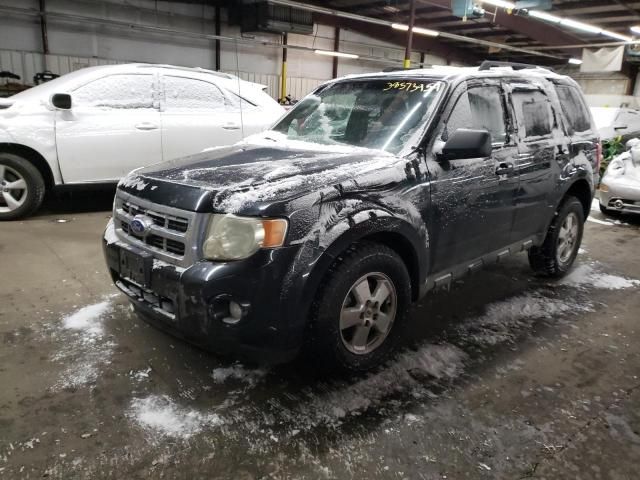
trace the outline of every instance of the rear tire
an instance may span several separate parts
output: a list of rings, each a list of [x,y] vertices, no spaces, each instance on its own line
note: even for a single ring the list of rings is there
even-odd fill
[[[411,301],[411,282],[406,266],[398,254],[384,245],[372,243],[363,243],[354,245],[338,257],[324,277],[311,309],[310,328],[308,339],[312,355],[321,370],[336,369],[345,373],[362,373],[381,365],[396,348],[408,319],[408,313]]]
[[[567,274],[574,262],[580,246],[584,229],[584,211],[581,202],[573,196],[567,196],[560,206],[550,226],[543,244],[539,247],[532,247],[529,251],[529,264],[536,274],[549,277],[559,278]]]
[[[28,216],[35,212],[41,205],[45,194],[45,183],[41,174],[35,166],[26,159],[17,155],[6,153],[0,153],[0,221],[20,219]]]

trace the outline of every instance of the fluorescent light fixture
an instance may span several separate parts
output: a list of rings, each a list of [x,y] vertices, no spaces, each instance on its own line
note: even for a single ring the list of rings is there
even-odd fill
[[[516,9],[516,5],[514,3],[506,1],[500,0],[481,0],[481,3],[486,4],[487,4],[507,9]]]
[[[581,65],[583,62],[582,60],[575,58],[570,58],[568,61],[569,64],[577,65]]]
[[[630,42],[634,39],[630,37],[592,25],[566,18],[559,17],[542,11],[533,10],[529,10],[527,15],[541,20],[582,31],[594,34],[599,34],[625,42]],[[631,27],[631,31],[640,35],[640,26],[636,27]]]
[[[348,58],[355,59],[359,58],[359,56],[355,54],[333,51],[317,49],[313,51],[317,54],[329,56]]]
[[[591,25],[581,22],[566,18],[562,18],[560,24],[567,27],[586,32],[588,33],[599,34],[603,32],[602,28]]]
[[[433,30],[414,26],[413,31],[414,33],[419,34],[436,37],[439,36],[440,32]],[[399,30],[405,31],[409,31],[409,26],[404,24],[393,23],[392,28]]]
[[[550,14],[542,11],[532,10],[531,10],[527,12],[529,16],[552,23],[560,23],[562,20],[562,18]]]
[[[606,36],[626,42],[630,42],[634,39],[628,36],[622,35],[618,33],[606,30],[604,30],[600,33],[605,36]]]

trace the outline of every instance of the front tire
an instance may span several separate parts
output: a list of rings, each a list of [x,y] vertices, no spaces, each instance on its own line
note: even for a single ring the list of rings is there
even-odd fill
[[[583,235],[585,218],[582,204],[576,197],[568,196],[561,204],[549,228],[543,245],[539,247],[532,247],[529,251],[529,264],[536,274],[550,277],[559,278],[567,274],[574,262],[577,256]]]
[[[370,370],[383,363],[394,350],[402,336],[411,301],[411,285],[406,266],[398,254],[384,245],[371,243],[356,244],[336,259],[323,280],[311,310],[309,341],[314,358],[320,360],[322,369],[334,368],[347,373],[360,373]]]
[[[24,158],[14,154],[0,153],[0,221],[7,220],[14,220],[28,216],[36,211],[42,203],[45,192],[45,184],[42,175],[34,165]]]

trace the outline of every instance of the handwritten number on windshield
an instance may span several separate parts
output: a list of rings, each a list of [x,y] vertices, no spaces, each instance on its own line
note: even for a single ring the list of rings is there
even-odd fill
[[[425,88],[425,84],[421,83],[409,82],[387,82],[386,87],[382,91],[395,90],[399,90],[406,91],[412,93],[417,91],[424,92]]]

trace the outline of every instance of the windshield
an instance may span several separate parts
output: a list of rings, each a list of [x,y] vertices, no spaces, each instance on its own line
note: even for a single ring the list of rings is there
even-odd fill
[[[443,82],[402,79],[390,81],[389,79],[379,80],[364,79],[355,81],[345,81],[332,84],[306,97],[272,129],[286,135],[288,139],[324,144],[340,144],[384,150],[393,153],[398,153],[416,133],[420,132],[434,109],[438,95],[442,88]]]

